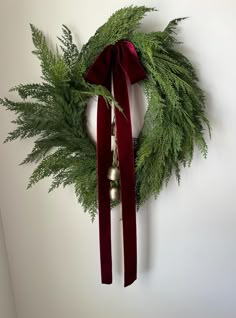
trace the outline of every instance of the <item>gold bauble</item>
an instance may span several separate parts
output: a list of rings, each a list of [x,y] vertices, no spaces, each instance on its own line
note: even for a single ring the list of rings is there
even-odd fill
[[[118,168],[113,166],[109,168],[108,171],[107,178],[112,181],[118,181],[120,177],[120,172]]]
[[[111,187],[109,192],[111,201],[118,201],[120,198],[120,193],[119,188],[115,187]]]

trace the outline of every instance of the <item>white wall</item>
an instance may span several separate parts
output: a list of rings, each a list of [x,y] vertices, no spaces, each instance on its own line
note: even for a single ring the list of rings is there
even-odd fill
[[[2,224],[1,213],[0,214],[0,317],[5,318],[16,318],[15,308],[14,304],[13,293],[10,276],[8,263],[8,259],[6,250],[5,241]]]
[[[157,1],[125,0],[116,1],[104,0],[97,1],[63,0],[1,0],[0,5],[0,96],[9,96],[8,88],[20,83],[39,81],[40,70],[37,60],[30,53],[32,46],[29,26],[30,22],[43,29],[53,41],[60,32],[61,23],[67,24],[74,32],[79,45],[85,42],[108,17],[113,12],[124,5],[137,4],[157,6],[160,11],[145,18],[143,29],[148,30],[162,29],[171,18],[186,16],[191,17],[181,25],[179,38],[184,42],[183,51],[192,61],[198,70],[202,86],[206,90],[208,114],[213,128],[213,136],[209,144],[209,156],[205,161],[197,151],[191,168],[183,170],[180,188],[173,178],[157,200],[150,200],[138,214],[138,234],[139,272],[137,282],[128,288],[123,288],[119,210],[113,211],[113,232],[114,284],[110,286],[100,285],[100,277],[97,221],[93,224],[77,203],[72,188],[58,190],[50,195],[46,194],[50,180],[45,180],[30,191],[25,190],[33,166],[18,166],[32,147],[32,140],[0,145],[0,197],[19,318],[95,318],[142,317],[179,318],[236,318],[236,280],[235,276],[236,260],[235,246],[236,240],[236,183],[235,166],[236,146],[235,142],[236,128],[235,86],[236,82],[235,36],[236,22],[235,18],[236,2],[232,0],[161,0]],[[1,142],[12,127],[10,120],[14,118],[12,114],[1,110],[0,136]]]

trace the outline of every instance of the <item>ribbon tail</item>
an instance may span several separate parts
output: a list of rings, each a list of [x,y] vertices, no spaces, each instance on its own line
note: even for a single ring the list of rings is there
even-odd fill
[[[135,189],[135,177],[134,162],[132,138],[131,124],[129,102],[128,92],[126,80],[126,76],[120,64],[118,62],[113,72],[114,94],[115,98],[122,107],[124,112],[124,115],[117,109],[115,109],[116,122],[118,151],[120,172],[121,194],[122,208],[123,230],[124,260],[124,283],[125,287],[133,283],[137,278],[137,261],[136,216]]]
[[[97,164],[98,186],[98,194],[99,216],[99,228],[100,250],[101,274],[101,279],[103,284],[112,284],[112,264],[111,241],[111,227],[110,204],[110,199],[109,195],[110,183],[107,177],[107,173],[108,169],[111,165],[111,140],[110,136],[111,130],[111,108],[107,106],[105,100],[100,96],[98,100],[97,119]]]
[[[111,227],[110,204],[110,197],[109,195],[110,183],[107,177],[108,170],[111,165],[111,107],[107,107],[105,100],[101,96],[98,98],[97,119],[97,168],[98,190],[98,203],[99,225],[100,252],[101,272],[101,279],[104,284],[112,284],[112,264],[111,241]],[[86,80],[93,84],[105,86],[111,92],[111,73],[112,69],[111,58],[111,47],[108,46],[97,58],[95,62],[90,67],[86,75]]]

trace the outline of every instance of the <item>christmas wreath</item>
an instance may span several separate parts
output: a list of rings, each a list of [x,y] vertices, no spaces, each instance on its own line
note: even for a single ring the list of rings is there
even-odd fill
[[[16,102],[6,98],[0,100],[1,104],[18,115],[13,122],[18,127],[7,136],[6,142],[21,138],[37,137],[33,150],[24,160],[23,164],[34,162],[39,163],[30,178],[29,187],[46,177],[53,176],[53,181],[49,192],[61,185],[74,185],[76,194],[85,211],[89,211],[93,220],[97,212],[99,200],[103,201],[104,193],[111,183],[109,205],[114,206],[125,199],[125,194],[117,195],[120,179],[119,170],[123,161],[128,161],[128,166],[123,168],[129,171],[134,157],[135,167],[135,179],[128,174],[124,178],[135,181],[135,197],[138,208],[152,195],[157,196],[174,171],[179,182],[180,178],[180,165],[190,165],[195,143],[205,157],[207,153],[207,147],[204,137],[205,126],[210,128],[204,112],[204,93],[198,85],[198,80],[195,70],[187,58],[177,50],[179,43],[174,37],[177,25],[182,19],[176,19],[170,22],[163,31],[144,33],[139,29],[141,19],[154,8],[132,6],[121,9],[113,14],[105,24],[98,29],[80,51],[73,41],[71,32],[64,24],[62,28],[63,35],[59,38],[61,50],[50,50],[45,37],[35,26],[31,25],[32,37],[35,48],[33,52],[40,60],[42,71],[42,83],[19,85],[10,90],[19,92],[22,101]],[[131,83],[138,81],[143,88],[148,104],[143,126],[138,138],[132,141],[132,155],[126,153],[126,146],[130,148],[130,141],[126,141],[126,134],[130,134],[130,126],[126,127],[129,120],[129,109],[125,110],[127,90],[125,82],[127,77]],[[101,147],[96,147],[87,130],[86,106],[90,97],[99,96],[98,108],[103,109],[98,116],[98,125],[103,132],[100,131]],[[100,198],[98,198],[98,184],[97,169],[101,169]],[[114,83],[115,97],[111,94],[111,75],[112,71]],[[115,137],[113,152],[107,154],[111,148],[111,133]],[[116,118],[113,124],[107,121],[111,116],[111,107]],[[108,182],[104,181],[104,166],[108,167],[112,165],[109,171],[105,171],[105,179],[108,173]],[[96,163],[99,156],[103,161],[99,168]],[[130,280],[126,279],[126,285],[130,284],[135,278]],[[130,271],[126,265],[126,272]],[[126,187],[129,191],[130,184]]]

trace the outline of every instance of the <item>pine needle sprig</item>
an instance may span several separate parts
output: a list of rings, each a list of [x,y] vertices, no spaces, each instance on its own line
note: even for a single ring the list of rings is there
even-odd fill
[[[66,64],[68,65],[71,75],[73,75],[74,71],[74,69],[78,61],[79,55],[79,51],[77,47],[73,42],[73,39],[72,34],[68,27],[66,25],[62,25],[62,33],[63,33],[62,37],[58,37],[58,38],[61,43],[60,47],[63,53],[63,58]]]
[[[82,48],[80,52],[79,61],[78,63],[79,73],[85,74],[89,66],[93,63],[95,59],[102,51],[106,46],[114,44],[122,39],[129,39],[133,33],[135,33],[139,27],[142,19],[148,12],[155,11],[155,8],[150,8],[143,6],[129,6],[121,9],[117,11],[110,17],[106,23],[99,28],[96,32]]]

